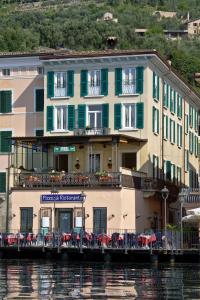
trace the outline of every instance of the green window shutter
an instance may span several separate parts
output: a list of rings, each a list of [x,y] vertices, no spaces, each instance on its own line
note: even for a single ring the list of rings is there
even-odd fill
[[[79,105],[78,106],[78,128],[85,128],[86,126],[86,106],[85,104],[81,104]]]
[[[169,128],[168,123],[168,116],[166,116],[166,139],[168,139],[168,126]]]
[[[180,145],[182,148],[182,126],[180,126]]]
[[[193,119],[192,121],[192,115],[193,109],[191,105],[189,105],[189,126],[192,127],[192,123]]]
[[[156,96],[156,87],[155,83],[156,75],[154,71],[153,73],[153,97],[155,100]]]
[[[157,77],[157,100],[161,99],[160,98],[160,79],[158,75]]]
[[[35,104],[35,108],[36,112],[43,112],[44,108],[44,89],[37,89],[36,91],[35,98],[36,96],[35,102],[36,100]]]
[[[105,96],[109,95],[108,94],[108,69],[102,69],[101,72],[101,94]]]
[[[114,129],[117,130],[121,128],[122,127],[121,120],[121,104],[119,103],[115,104],[114,105]]]
[[[138,129],[143,129],[144,127],[144,103],[141,102],[136,104],[137,114],[137,125],[136,125]]]
[[[198,132],[198,112],[199,111],[195,110],[195,131]]]
[[[115,95],[119,95],[122,94],[122,68],[116,68],[115,71]]]
[[[166,161],[166,178],[167,180],[171,180],[171,162],[170,161]]]
[[[181,125],[177,124],[177,146],[179,146],[179,126]]]
[[[155,131],[155,107],[153,107],[152,110],[152,130],[154,134]]]
[[[170,112],[173,112],[173,90],[170,86]]]
[[[173,133],[174,141],[173,141],[175,145],[176,141],[176,128],[175,121],[173,121]]]
[[[47,73],[47,98],[51,98],[54,97],[54,73],[55,72],[51,71]]]
[[[163,94],[164,98],[163,101],[163,105],[166,107],[168,107],[169,95],[169,85],[165,82],[163,86]],[[165,95],[165,91],[166,89],[166,93]]]
[[[12,112],[12,91],[0,91],[0,113],[8,113]]]
[[[0,193],[5,193],[6,191],[6,172],[0,172]]]
[[[86,70],[81,70],[81,97],[87,96],[88,94],[88,71]]]
[[[181,119],[182,117],[183,104],[183,100],[181,96],[179,94],[180,107],[179,105],[180,113],[179,117],[180,116]]]
[[[36,135],[37,137],[44,136],[44,130],[42,129],[36,129]]]
[[[159,110],[155,110],[157,111],[157,132],[159,135]]]
[[[109,104],[105,103],[107,104],[103,104],[102,107],[102,127],[105,128],[109,128]]]
[[[68,105],[68,130],[73,130],[75,126],[75,109],[74,105]]]
[[[12,135],[12,131],[1,131],[0,134],[0,152],[4,153],[11,152],[11,143],[12,145],[10,138],[11,140]]]
[[[52,131],[54,128],[54,110],[53,106],[47,106],[47,114],[46,119],[47,127],[47,131]]]
[[[143,89],[144,75],[144,67],[137,67],[136,70],[136,93],[141,94],[143,93]]]
[[[68,72],[67,70],[67,96],[72,97],[74,96],[74,72],[73,70],[69,70]]]
[[[177,97],[177,93],[178,92],[174,91],[174,99],[173,108],[173,112],[176,113],[176,107]]]

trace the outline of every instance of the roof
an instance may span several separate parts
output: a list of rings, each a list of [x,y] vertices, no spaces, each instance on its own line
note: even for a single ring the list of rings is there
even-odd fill
[[[163,56],[158,53],[155,49],[151,49],[135,50],[136,49],[128,50],[114,50],[108,49],[110,50],[88,51],[75,51],[63,49],[51,51],[25,52],[10,52],[0,53],[0,58],[9,57],[31,57],[35,56],[39,57],[39,59],[43,61],[65,59],[91,58],[105,57],[126,56],[140,56],[144,55],[148,56],[157,57],[158,59],[168,71],[172,71],[172,72],[177,78],[183,82],[187,89],[187,93],[193,93],[198,99],[198,105],[200,102],[200,96],[188,82],[180,75],[178,71],[173,68]]]
[[[198,20],[200,21],[200,18],[195,18],[197,19],[190,20],[185,23],[192,23]]]
[[[59,145],[57,144],[63,145],[68,144],[66,145],[77,144],[85,144],[89,142],[114,142],[112,141],[121,142],[142,142],[146,143],[148,139],[142,139],[122,134],[112,134],[108,135],[91,135],[79,136],[81,135],[73,136],[47,136],[39,137],[35,136],[23,137],[12,137],[12,140],[24,143],[30,143],[35,144],[39,143],[47,145],[48,144],[54,144]]]

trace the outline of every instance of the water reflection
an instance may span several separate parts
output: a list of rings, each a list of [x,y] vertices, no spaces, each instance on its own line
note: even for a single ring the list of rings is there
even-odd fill
[[[172,267],[163,264],[153,267],[150,265],[126,265],[80,264],[67,264],[66,262],[46,261],[38,261],[32,262],[28,260],[0,260],[0,299],[184,299],[200,299],[200,276],[199,265],[181,264]]]

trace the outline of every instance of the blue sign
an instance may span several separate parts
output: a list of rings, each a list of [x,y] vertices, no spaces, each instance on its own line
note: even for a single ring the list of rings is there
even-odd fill
[[[40,198],[42,202],[80,202],[82,201],[81,194],[48,194],[44,195],[40,195],[42,196]]]

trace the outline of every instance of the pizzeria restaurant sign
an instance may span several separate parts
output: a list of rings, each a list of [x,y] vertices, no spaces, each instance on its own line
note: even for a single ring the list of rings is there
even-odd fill
[[[64,153],[75,152],[76,148],[75,150],[75,146],[65,146],[67,147],[61,146],[55,146],[54,149],[54,153]]]
[[[81,194],[44,194],[46,195],[41,195],[40,198],[41,202],[80,202],[82,201]]]

